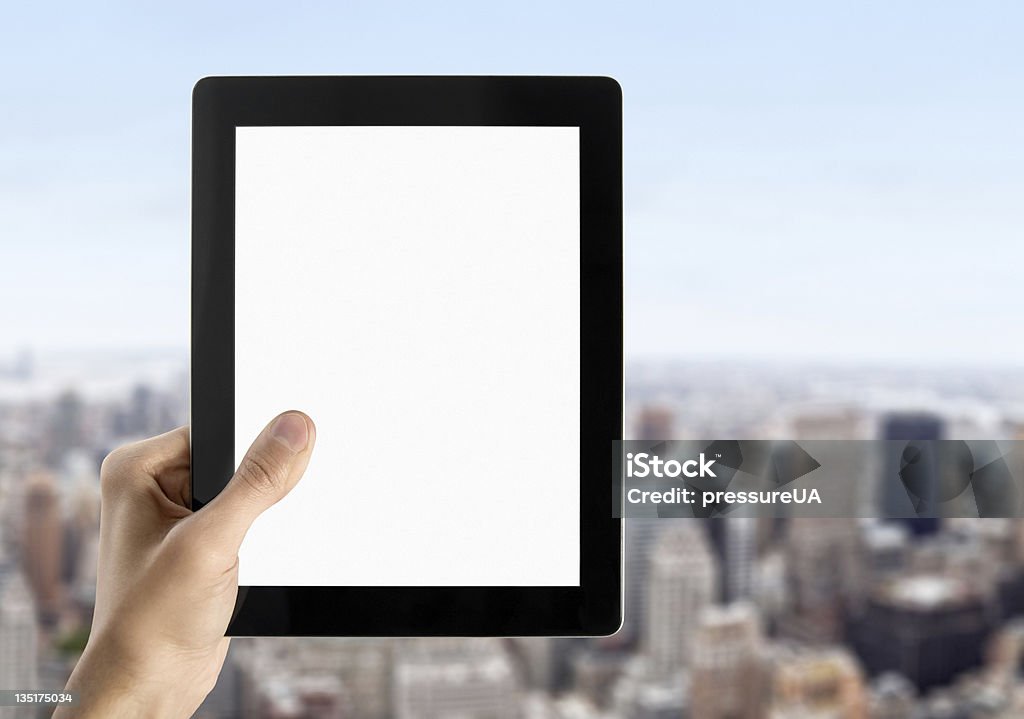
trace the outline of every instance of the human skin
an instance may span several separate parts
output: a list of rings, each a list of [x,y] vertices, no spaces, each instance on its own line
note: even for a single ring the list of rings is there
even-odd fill
[[[190,717],[215,685],[230,642],[224,637],[238,591],[238,551],[245,534],[259,515],[290,492],[303,474],[315,443],[315,425],[301,412],[287,412],[277,417],[260,433],[223,491],[200,511],[191,512],[189,432],[187,426],[113,451],[101,467],[101,513],[96,601],[90,639],[66,686],[79,694],[77,705],[58,707],[54,718]]]

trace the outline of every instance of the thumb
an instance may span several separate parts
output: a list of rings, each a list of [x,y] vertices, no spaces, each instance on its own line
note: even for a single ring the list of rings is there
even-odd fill
[[[301,412],[289,411],[278,416],[261,432],[251,446],[225,489],[195,516],[206,525],[208,537],[222,549],[236,553],[253,521],[262,513],[286,495],[301,477],[308,463],[315,441],[315,427],[311,419]]]

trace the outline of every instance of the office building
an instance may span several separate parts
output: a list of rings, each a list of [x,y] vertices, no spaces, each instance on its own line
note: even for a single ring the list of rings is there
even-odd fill
[[[839,647],[813,648],[781,643],[772,648],[771,656],[772,672],[772,706],[768,719],[867,719],[867,697],[863,675],[856,658],[846,649]]]
[[[28,584],[19,569],[0,555],[0,689],[30,689],[38,686],[36,675],[37,646],[39,639],[36,623],[36,607]]]
[[[58,493],[53,475],[46,472],[35,472],[28,477],[25,498],[25,521],[23,525],[23,562],[35,599],[41,622],[46,626],[56,625],[61,605],[63,587],[61,580],[63,537],[62,519]]]
[[[449,719],[454,716],[463,719],[517,719],[522,693],[511,662],[497,639],[452,639],[411,642],[397,659],[394,670],[394,716],[398,719]]]
[[[867,671],[873,676],[888,672],[894,672],[908,678],[920,691],[947,684],[966,671],[981,666],[987,641],[996,619],[995,605],[984,592],[960,579],[945,575],[906,575],[879,585],[868,599],[864,613],[851,627],[853,644]]]
[[[717,584],[717,570],[701,520],[673,520],[660,536],[651,556],[651,570],[646,629],[644,637],[644,652],[649,661],[651,673],[656,677],[677,676],[689,662],[695,633],[703,611],[713,603]]]
[[[789,521],[785,543],[791,601],[788,614],[780,620],[780,627],[785,637],[809,643],[835,643],[842,638],[847,601],[854,597],[860,583],[858,573],[858,535],[856,519],[836,519],[800,518]]]
[[[623,625],[620,633],[624,644],[635,646],[644,634],[647,623],[647,618],[650,559],[654,544],[660,532],[665,526],[664,522],[654,519],[635,518],[623,520],[623,529],[625,540],[624,593],[624,612]],[[640,440],[672,440],[674,428],[674,415],[670,409],[660,406],[643,406],[636,414],[630,438]]]
[[[712,607],[703,613],[693,641],[693,653],[690,674],[690,719],[761,719],[765,718],[768,701],[766,677],[766,660],[760,626],[755,610],[748,603],[738,603],[723,607]]]
[[[22,571],[2,557],[4,549],[0,548],[0,689],[30,689],[38,687],[37,678],[37,642],[36,611],[34,599]]]
[[[939,528],[939,519],[932,517],[917,517],[916,499],[910,496],[900,478],[900,454],[887,451],[887,458],[883,464],[879,487],[881,516],[897,518],[892,521],[905,525],[914,535],[934,534]],[[945,424],[941,418],[929,413],[891,413],[881,420],[881,440],[920,441],[941,440],[945,438]],[[934,466],[928,466],[925,470],[933,475],[922,479],[921,483],[926,486],[937,484],[938,478],[934,474]]]

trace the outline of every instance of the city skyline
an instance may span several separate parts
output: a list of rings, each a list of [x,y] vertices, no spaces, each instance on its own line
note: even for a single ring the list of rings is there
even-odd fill
[[[729,519],[708,520],[627,520],[626,622],[619,633],[607,639],[237,639],[216,688],[196,716],[207,719],[324,717],[366,719],[439,719],[455,712],[469,719],[654,719],[687,716],[691,719],[804,719],[809,706],[830,719],[939,719],[943,707],[993,706],[986,719],[1011,719],[1022,705],[1024,640],[1024,520],[877,521],[858,519]],[[62,686],[81,649],[95,597],[99,461],[109,449],[135,436],[158,433],[184,417],[184,356],[179,365],[160,381],[140,380],[155,369],[122,367],[120,392],[0,397],[0,595],[0,678],[27,677],[44,689]],[[841,394],[827,402],[828,393],[844,386],[838,375],[766,375],[756,378],[760,397],[737,385],[731,398],[693,373],[662,367],[632,375],[633,391],[627,394],[627,436],[672,437],[699,427],[778,429],[795,438],[942,433],[935,423],[967,427],[957,413],[911,418],[848,405]],[[976,377],[964,378],[999,417],[1007,406]],[[54,368],[44,363],[10,382],[29,382]],[[936,381],[935,396],[948,392],[941,375],[919,377],[921,385]],[[1010,437],[1023,426],[1008,420],[999,430]]]

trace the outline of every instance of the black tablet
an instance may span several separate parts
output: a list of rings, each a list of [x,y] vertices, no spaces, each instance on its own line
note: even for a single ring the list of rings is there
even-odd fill
[[[240,551],[240,596],[228,634],[388,636],[465,635],[604,635],[618,630],[622,612],[620,523],[612,512],[612,450],[622,428],[622,265],[621,90],[614,80],[597,77],[214,77],[200,80],[193,92],[192,317],[191,414],[193,507],[199,510],[223,488],[252,439],[270,418],[286,409],[302,409],[318,424],[318,445],[301,484],[256,522]]]

